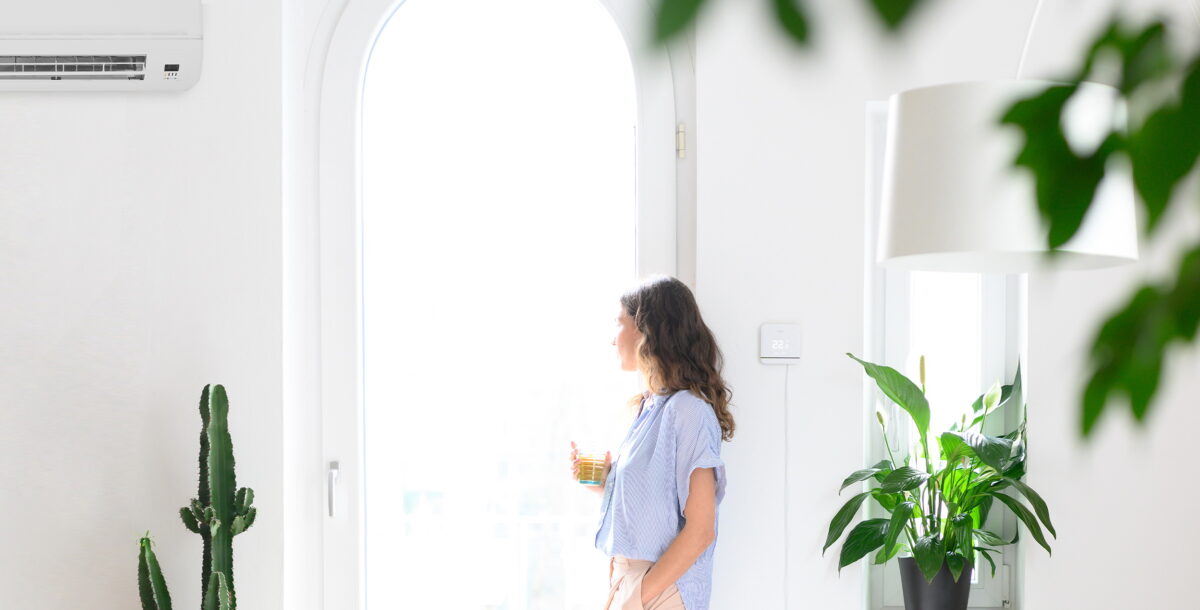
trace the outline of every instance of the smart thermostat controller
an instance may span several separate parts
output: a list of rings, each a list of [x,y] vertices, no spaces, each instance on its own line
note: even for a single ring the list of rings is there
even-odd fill
[[[785,323],[763,323],[760,329],[760,362],[764,364],[794,364],[800,362],[800,339],[801,325]]]

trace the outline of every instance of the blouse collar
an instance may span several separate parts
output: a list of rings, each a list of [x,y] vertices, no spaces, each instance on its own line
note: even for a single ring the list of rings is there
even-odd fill
[[[660,390],[661,393],[652,393],[648,390],[643,391],[643,398],[649,400],[651,404],[658,404],[670,396],[667,392],[666,387]]]

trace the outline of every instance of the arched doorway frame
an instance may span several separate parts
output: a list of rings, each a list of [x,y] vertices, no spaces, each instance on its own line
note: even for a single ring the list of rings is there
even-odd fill
[[[372,47],[404,0],[347,0],[339,11],[329,10],[326,15],[333,24],[320,85],[317,138],[320,314],[319,349],[321,432],[325,487],[321,537],[324,608],[363,608],[365,603],[362,402],[361,110],[363,87]],[[689,41],[663,50],[649,44],[652,8],[650,0],[599,0],[608,10],[630,50],[636,89],[638,121],[636,181],[636,275],[655,273],[672,274],[694,287],[695,163],[689,133],[694,122],[694,55]]]

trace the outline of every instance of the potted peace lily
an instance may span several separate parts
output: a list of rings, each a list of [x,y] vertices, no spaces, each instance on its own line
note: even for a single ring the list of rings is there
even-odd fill
[[[867,362],[846,354],[861,364],[883,393],[913,418],[919,437],[913,454],[898,462],[887,439],[887,420],[881,411],[877,413],[889,459],[848,475],[838,491],[865,480],[871,488],[850,498],[831,520],[823,552],[839,539],[867,498],[876,501],[891,517],[863,520],[850,530],[841,548],[839,570],[875,552],[872,561],[881,565],[903,552],[899,560],[906,610],[965,610],[969,598],[971,561],[977,555],[987,561],[995,575],[995,563],[991,555],[1002,546],[1015,543],[983,528],[992,507],[1002,505],[1016,515],[1037,542],[1050,552],[1042,527],[1056,537],[1045,501],[1021,480],[1025,474],[1025,414],[1019,365],[1012,385],[993,384],[972,406],[972,415],[966,415],[930,443],[930,408],[925,396],[924,357],[921,361],[920,387],[892,368]],[[995,410],[1008,405],[1021,409],[1021,425],[1003,436],[983,435],[983,423]]]

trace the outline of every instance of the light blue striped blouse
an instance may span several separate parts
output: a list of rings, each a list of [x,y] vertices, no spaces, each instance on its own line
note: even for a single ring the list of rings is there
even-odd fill
[[[647,392],[648,400],[643,400],[641,412],[632,424],[608,474],[602,504],[602,514],[594,545],[608,556],[621,555],[629,558],[657,561],[682,529],[691,473],[696,468],[713,467],[717,480],[716,489],[717,515],[726,487],[725,465],[720,456],[721,429],[712,406],[687,389],[669,396]],[[707,610],[709,606],[713,557],[716,538],[676,583],[686,610]]]

